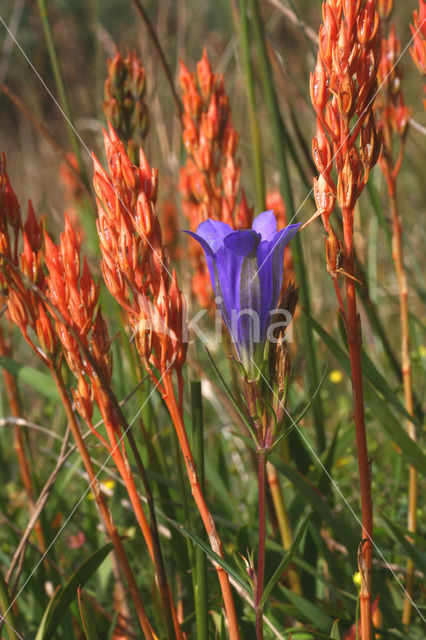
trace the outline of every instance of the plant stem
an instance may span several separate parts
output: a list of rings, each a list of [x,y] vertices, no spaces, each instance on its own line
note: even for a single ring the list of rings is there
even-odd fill
[[[388,181],[388,189],[392,219],[393,243],[393,258],[397,275],[400,311],[401,335],[401,366],[405,404],[408,413],[414,416],[414,409],[412,385],[410,353],[410,336],[407,282],[406,274],[403,262],[402,229],[401,221],[398,211],[396,192],[396,181],[389,176]],[[408,531],[415,533],[417,529],[417,511],[418,477],[416,468],[410,464],[409,474],[408,519]],[[413,594],[415,566],[409,557],[407,561],[406,593],[404,604],[402,622],[408,626],[411,620],[412,608],[411,602]],[[412,422],[407,420],[407,431],[412,440],[417,441],[416,427]]]
[[[61,69],[59,59],[56,48],[46,6],[45,0],[38,0],[38,6],[48,52],[56,86],[58,91],[60,101],[67,123],[70,141],[76,157],[80,174],[86,185],[89,185],[85,166],[82,160],[79,141],[73,122],[72,113],[68,96]]]
[[[107,505],[99,488],[99,484],[86,446],[79,429],[64,382],[60,374],[56,369],[54,365],[50,365],[50,370],[61,398],[73,436],[77,445],[84,466],[88,475],[93,494],[100,513],[112,542],[122,570],[127,582],[132,599],[134,603],[137,615],[145,640],[154,640],[154,634],[146,614],[145,608],[132,570],[126,555],[122,542]]]
[[[169,411],[175,427],[183,455],[192,493],[207,533],[212,550],[223,558],[222,542],[219,537],[211,514],[200,486],[198,475],[186,432],[183,420],[182,412],[177,403],[172,380],[172,372],[163,374],[163,397]],[[221,589],[228,626],[230,640],[240,640],[240,636],[234,601],[228,574],[219,564],[216,568]],[[183,386],[183,380],[179,378],[179,386]]]
[[[257,640],[263,640],[263,608],[260,604],[263,593],[264,585],[265,563],[266,522],[266,466],[267,462],[266,450],[262,447],[258,447],[256,451],[258,471],[258,557],[255,588],[255,598],[254,603],[256,626],[256,634]]]
[[[205,554],[201,549],[196,548],[195,555],[194,590],[197,634],[197,640],[208,640],[208,605],[207,582],[207,563]],[[201,381],[191,380],[192,432],[193,450],[200,483],[201,489],[204,493],[204,452],[203,419]]]
[[[353,417],[355,425],[360,485],[362,520],[362,540],[359,547],[358,556],[358,563],[361,576],[360,605],[362,636],[363,640],[372,640],[371,591],[372,545],[373,523],[370,474],[365,423],[361,355],[361,334],[360,319],[357,312],[355,281],[351,277],[346,277],[346,331],[350,358],[354,409]],[[353,231],[353,210],[345,208],[342,210],[345,251],[345,269],[349,276],[354,276]]]

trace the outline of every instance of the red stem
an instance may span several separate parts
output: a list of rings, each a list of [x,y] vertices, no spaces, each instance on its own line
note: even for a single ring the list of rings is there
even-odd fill
[[[265,562],[266,517],[266,454],[265,449],[260,448],[256,451],[258,467],[258,501],[259,505],[258,510],[258,557],[254,606],[256,623],[256,634],[257,640],[263,640],[263,606],[259,606],[263,594],[264,584]]]
[[[360,602],[362,640],[372,640],[371,597],[372,536],[373,532],[373,522],[371,492],[370,471],[369,465],[365,424],[362,372],[361,336],[360,321],[357,311],[355,282],[350,277],[346,277],[347,318],[347,338],[350,358],[352,382],[354,411],[353,415],[355,426],[360,484],[362,520],[362,541],[359,547],[358,562],[361,579]],[[345,270],[349,275],[354,276],[353,233],[353,209],[343,209],[343,220],[345,251]]]
[[[163,396],[174,424],[185,463],[192,493],[207,533],[212,550],[223,559],[222,543],[216,530],[215,524],[202,492],[183,420],[182,413],[177,403],[172,380],[172,372],[163,373]],[[228,574],[221,566],[215,565],[222,593],[230,640],[240,640],[240,636],[234,601]],[[179,391],[182,383],[180,378],[179,383]]]

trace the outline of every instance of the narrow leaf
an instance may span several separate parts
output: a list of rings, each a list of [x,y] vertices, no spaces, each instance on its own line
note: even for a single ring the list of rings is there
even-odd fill
[[[3,622],[4,626],[10,640],[15,640],[18,636],[18,629],[8,588],[2,574],[0,574],[0,618]]]
[[[83,595],[81,590],[79,587],[77,592],[78,596],[78,602],[80,614],[84,632],[87,640],[99,640],[95,625],[91,617],[88,609],[84,601]]]
[[[235,570],[231,565],[217,554],[200,538],[179,522],[173,520],[168,517],[168,522],[184,535],[184,536],[188,538],[198,547],[204,551],[204,552],[212,561],[220,566],[252,597],[253,593],[251,587]]]
[[[4,356],[0,356],[0,366],[20,380],[24,382],[46,397],[52,400],[59,401],[59,396],[54,383],[50,375],[44,372],[27,365],[24,365],[10,358]]]
[[[304,619],[313,624],[322,631],[324,631],[331,628],[333,621],[325,612],[310,601],[303,597],[282,586],[279,587],[287,597],[290,602],[296,606],[300,613],[302,619]]]
[[[233,405],[240,417],[244,422],[252,436],[256,442],[256,437],[254,433],[253,428],[244,412],[242,410],[239,403],[235,398],[223,377],[221,373],[213,359],[207,347],[205,347],[205,350],[216,374],[218,377],[223,387],[225,392],[231,401]]]
[[[264,590],[259,606],[262,608],[273,588],[281,577],[283,572],[291,561],[299,546],[307,529],[309,522],[313,512],[310,512],[305,518],[300,526],[291,546],[285,554]]]
[[[426,556],[419,551],[406,537],[410,533],[401,530],[401,528],[397,525],[393,521],[382,514],[381,517],[385,523],[386,526],[392,537],[398,541],[413,562],[414,566],[426,576]]]
[[[59,585],[56,589],[54,594],[49,602],[47,607],[44,613],[36,634],[35,640],[42,640],[46,637],[45,634],[49,618],[54,607],[56,603],[58,597],[63,588]]]
[[[408,413],[389,384],[364,351],[362,353],[362,364],[363,372],[369,381],[403,417],[417,425],[416,419]],[[351,373],[350,362],[347,354],[334,339],[329,333],[324,330],[322,326],[304,311],[315,330],[324,342],[330,351],[337,359],[350,378]]]
[[[75,597],[77,592],[78,587],[83,585],[96,571],[109,553],[113,547],[112,543],[107,543],[90,555],[80,566],[74,573],[64,587],[52,597],[50,611],[45,629],[42,635],[36,640],[46,640],[52,637],[61,621],[64,613]]]
[[[333,623],[330,633],[330,637],[334,639],[335,640],[340,640],[341,636],[340,637],[339,623],[339,619],[336,619]]]

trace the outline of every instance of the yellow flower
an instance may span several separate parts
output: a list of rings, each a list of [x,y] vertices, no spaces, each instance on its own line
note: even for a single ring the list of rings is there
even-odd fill
[[[359,571],[357,572],[355,572],[353,576],[353,582],[354,584],[357,588],[359,590],[361,586],[361,575]]]
[[[334,370],[330,372],[329,377],[330,381],[334,384],[338,384],[342,381],[343,377],[341,370],[335,369]]]
[[[115,486],[115,480],[111,479],[110,479],[100,483],[101,487],[107,495],[112,495],[112,492]],[[89,500],[93,501],[95,498],[93,493],[90,491],[87,495],[88,500]]]
[[[426,356],[426,346],[424,345],[420,345],[418,351],[421,358],[425,358]]]

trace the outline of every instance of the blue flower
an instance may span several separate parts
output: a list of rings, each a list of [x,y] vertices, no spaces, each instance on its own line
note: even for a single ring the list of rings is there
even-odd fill
[[[301,224],[292,224],[277,233],[277,221],[272,211],[265,211],[254,220],[252,228],[234,231],[230,226],[222,222],[209,219],[200,224],[196,233],[188,231],[201,245],[204,251],[212,285],[216,295],[216,302],[236,347],[239,358],[247,372],[253,372],[252,360],[259,365],[263,359],[268,330],[272,323],[274,312],[278,304],[283,278],[283,259],[285,247],[295,235]]]

